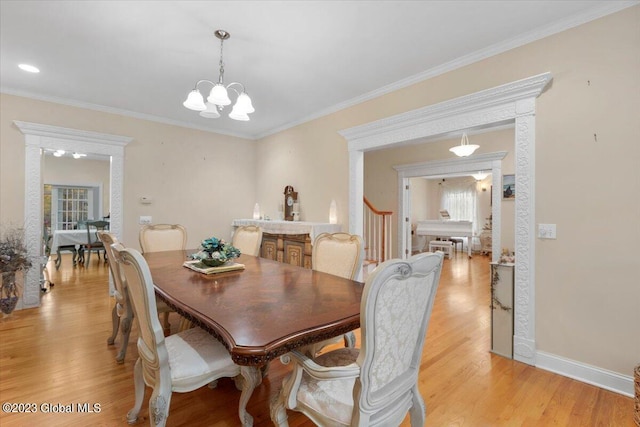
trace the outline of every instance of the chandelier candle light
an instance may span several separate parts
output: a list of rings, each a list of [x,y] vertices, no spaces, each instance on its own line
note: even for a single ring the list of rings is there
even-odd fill
[[[461,144],[453,147],[448,150],[460,157],[466,157],[472,155],[475,150],[479,148],[479,145],[469,144],[467,134],[463,132]]]
[[[224,79],[223,44],[225,40],[229,39],[230,34],[223,30],[216,30],[214,34],[220,41],[220,47],[219,78],[217,84],[210,80],[199,80],[196,84],[194,89],[189,93],[187,98],[183,105],[190,110],[199,111],[200,116],[207,118],[220,118],[220,113],[224,107],[232,103],[228,95],[228,90],[231,90],[237,94],[237,99],[229,115],[231,119],[242,121],[250,121],[249,114],[255,111],[250,98],[245,91],[244,85],[238,82],[232,82],[225,86]],[[213,86],[208,96],[205,104],[203,96],[198,89],[199,84],[207,82]],[[236,90],[237,86],[241,91]]]

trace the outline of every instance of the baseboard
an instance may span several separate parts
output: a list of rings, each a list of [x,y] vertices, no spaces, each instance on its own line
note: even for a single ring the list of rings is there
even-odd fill
[[[536,356],[536,367],[592,385],[614,392],[630,397],[634,397],[634,380],[632,376],[628,376],[578,362],[545,352],[537,351]]]

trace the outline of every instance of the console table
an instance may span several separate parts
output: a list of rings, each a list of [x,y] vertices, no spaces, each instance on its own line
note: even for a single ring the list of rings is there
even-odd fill
[[[324,232],[333,233],[341,232],[341,225],[337,224],[297,221],[235,219],[232,223],[233,228],[250,225],[261,227],[263,234],[261,249],[261,257],[307,268],[312,268],[311,256],[312,252],[312,243],[316,236]]]

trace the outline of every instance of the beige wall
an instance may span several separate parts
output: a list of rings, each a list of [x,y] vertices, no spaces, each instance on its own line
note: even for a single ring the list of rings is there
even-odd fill
[[[108,160],[84,159],[86,158],[76,159],[69,157],[58,157],[47,155],[42,158],[42,178],[44,184],[64,184],[71,185],[102,184],[103,212],[94,212],[94,218],[89,219],[100,219],[104,216],[108,215],[110,210],[110,164]]]
[[[536,338],[538,350],[629,376],[640,357],[640,342],[638,338],[640,287],[634,262],[638,255],[640,204],[640,160],[640,54],[640,6],[623,11],[397,91],[263,139],[257,149],[260,160],[257,193],[275,208],[278,197],[266,196],[290,183],[301,191],[305,208],[317,209],[315,213],[305,212],[309,218],[321,220],[331,197],[339,201],[341,220],[346,225],[345,207],[348,199],[348,159],[346,142],[337,131],[549,71],[553,74],[553,82],[537,100],[535,180],[536,223],[557,223],[558,240],[536,240],[535,267]],[[365,177],[365,195],[382,209],[396,209],[396,193],[385,188],[396,185],[396,178],[389,173],[381,186],[369,184],[369,176]],[[372,174],[369,160],[376,153],[366,153],[367,175]],[[480,142],[482,153],[490,143]],[[426,155],[437,148],[430,146]]]
[[[190,231],[190,245],[204,235],[223,232],[231,218],[251,216],[253,204],[259,201],[266,215],[275,216],[285,185],[292,185],[299,191],[303,220],[326,221],[331,198],[336,200],[343,229],[348,229],[348,155],[346,142],[337,131],[549,71],[553,74],[553,83],[537,100],[535,178],[536,223],[557,223],[558,240],[536,240],[535,265],[536,338],[538,350],[629,376],[640,357],[640,341],[638,337],[640,289],[635,261],[638,256],[640,205],[640,143],[640,54],[640,5],[397,91],[262,139],[256,144],[244,140],[4,95],[0,99],[0,218],[23,221],[24,153],[22,134],[11,124],[13,119],[130,136],[135,140],[127,147],[125,163],[124,241],[132,246],[137,234],[137,216],[151,214],[156,222],[185,222]],[[386,209],[391,206],[395,211],[396,199],[393,194],[367,184],[366,195]],[[139,206],[137,198],[144,195],[156,198],[154,206]],[[204,184],[226,177],[224,189]]]
[[[0,98],[1,115],[0,124],[0,222],[22,224],[24,216],[24,137],[12,121],[17,120],[132,137],[133,141],[125,147],[123,210],[123,244],[138,248],[139,215],[151,215],[154,223],[181,223],[188,229],[188,245],[195,248],[203,238],[213,235],[229,239],[231,235],[231,222],[233,218],[250,216],[255,202],[255,142],[242,139],[94,111],[2,94]],[[154,198],[154,204],[142,206],[138,199],[143,196]]]

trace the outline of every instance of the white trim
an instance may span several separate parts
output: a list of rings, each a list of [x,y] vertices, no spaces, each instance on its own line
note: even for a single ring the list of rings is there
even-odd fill
[[[18,90],[12,88],[2,87],[0,93],[17,96],[79,108],[113,114],[175,126],[235,137],[256,141],[257,138],[253,135],[243,134],[215,129],[202,125],[198,125],[191,123],[133,111],[96,104],[70,99],[39,94],[26,91]]]
[[[118,237],[122,236],[123,216],[123,198],[124,148],[133,138],[27,122],[13,121],[25,136],[25,236],[28,254],[35,259],[42,258],[43,207],[42,202],[43,183],[42,178],[42,149],[48,148],[104,155],[110,157],[110,230]],[[21,308],[36,307],[40,305],[40,280],[41,272],[37,267],[28,270],[25,280]]]
[[[621,375],[621,374],[578,362],[549,353],[538,351],[536,359],[536,367],[570,378],[589,384],[614,392],[630,397],[634,397],[634,380],[632,376]]]
[[[364,152],[378,149],[418,143],[450,133],[515,123],[515,164],[517,181],[515,250],[516,254],[514,325],[514,359],[535,366],[535,229],[535,206],[534,193],[535,171],[534,165],[535,151],[535,111],[536,99],[552,79],[550,72],[538,75],[506,84],[348,129],[339,132],[348,142],[350,165],[349,200],[349,229],[352,234],[363,235],[363,220],[362,211],[364,183],[363,166]],[[405,240],[407,236],[400,234],[399,239]],[[399,243],[399,248],[408,243]],[[496,199],[499,192],[493,192]]]

